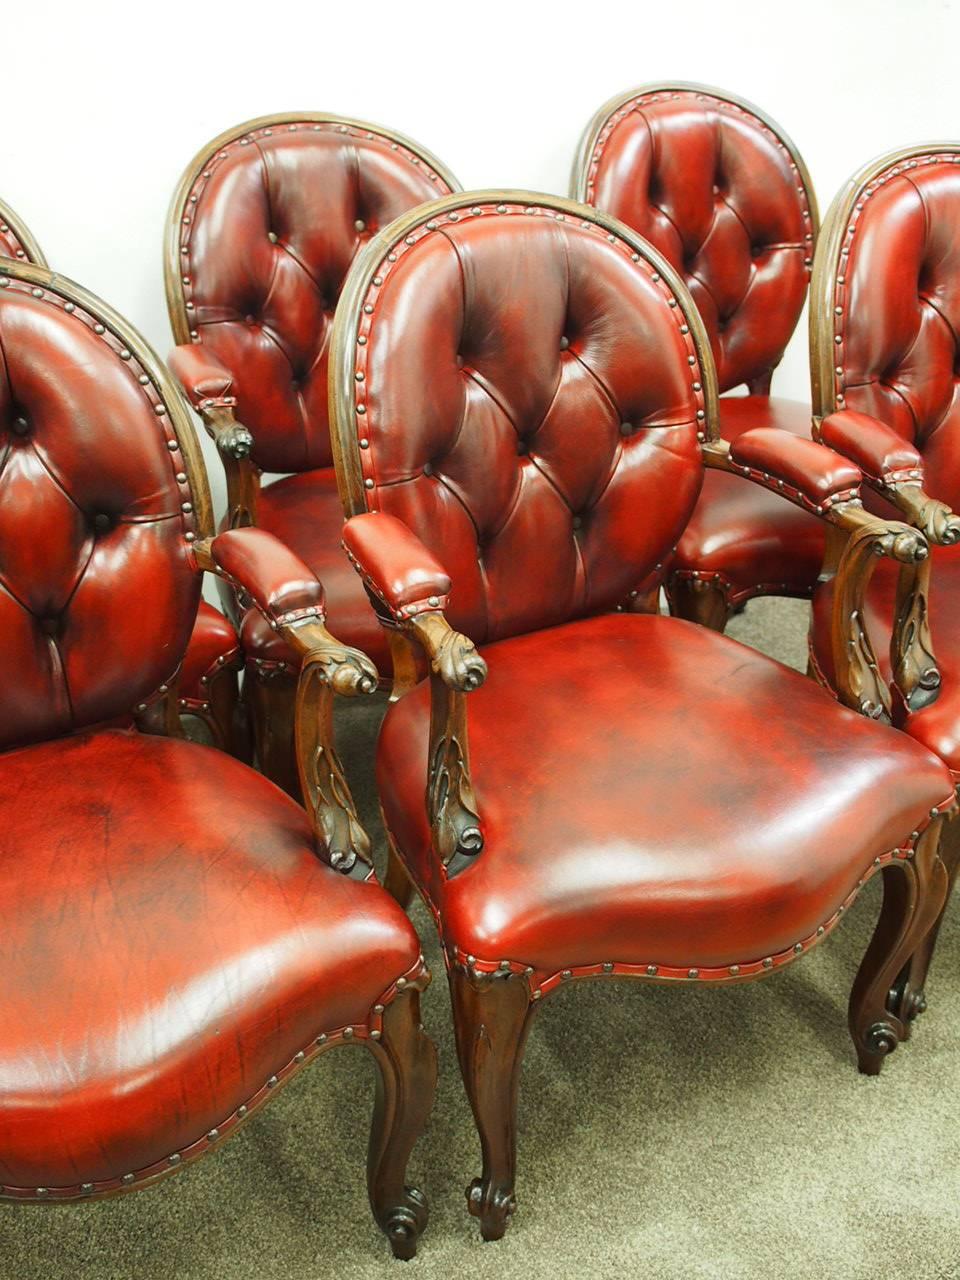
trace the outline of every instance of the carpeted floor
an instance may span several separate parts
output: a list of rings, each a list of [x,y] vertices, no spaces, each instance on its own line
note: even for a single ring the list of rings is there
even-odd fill
[[[667,989],[623,982],[573,985],[545,1003],[530,1039],[521,1094],[519,1212],[503,1243],[484,1245],[464,1208],[463,1187],[479,1169],[477,1142],[457,1072],[442,968],[431,923],[419,904],[413,913],[436,977],[425,1003],[425,1020],[440,1046],[441,1086],[431,1126],[415,1153],[411,1172],[431,1198],[431,1221],[415,1263],[393,1263],[366,1207],[363,1161],[373,1079],[373,1063],[363,1051],[336,1051],[303,1074],[221,1151],[153,1190],[80,1207],[0,1208],[0,1280],[120,1280],[161,1277],[177,1280],[293,1280],[413,1276],[426,1280],[556,1280],[628,1277],[632,1280],[960,1280],[960,917],[947,921],[930,987],[931,1008],[877,1080],[858,1076],[845,1024],[847,992],[876,915],[878,885],[872,885],[826,945],[773,979],[727,990]],[[806,606],[791,602],[758,602],[732,624],[731,633],[796,666],[803,667]],[[382,704],[353,717],[349,766],[367,815],[374,796],[364,771]]]

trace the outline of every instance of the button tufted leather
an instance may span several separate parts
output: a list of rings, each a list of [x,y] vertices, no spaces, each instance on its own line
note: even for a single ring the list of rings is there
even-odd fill
[[[0,905],[5,923],[0,952],[5,981],[0,1013],[0,1183],[3,1194],[108,1183],[153,1167],[226,1123],[320,1034],[367,1021],[373,1004],[396,978],[418,963],[419,943],[401,910],[378,886],[340,876],[315,856],[312,832],[304,810],[262,777],[223,753],[186,742],[108,730],[3,754],[0,799]]]
[[[391,237],[359,312],[359,329],[343,345],[345,381],[349,367],[355,402],[345,410],[365,506],[402,518],[437,556],[454,581],[449,611],[450,622],[480,643],[616,605],[674,543],[694,504],[700,485],[698,418],[704,403],[693,339],[662,278],[625,240],[588,220],[531,205],[498,205],[481,200],[420,224],[399,242]]]
[[[199,585],[190,547],[197,525],[185,474],[179,471],[179,446],[153,380],[121,341],[98,319],[52,289],[0,274],[0,341],[5,357],[0,374],[0,667],[17,676],[0,684],[0,748],[50,737],[121,716],[174,677],[198,607]]]
[[[810,411],[768,398],[770,377],[798,321],[806,293],[817,226],[816,202],[803,161],[783,131],[749,104],[704,87],[662,85],[625,94],[602,108],[585,132],[572,183],[579,197],[618,216],[654,243],[683,275],[709,330],[721,391],[746,383],[756,395],[721,399],[721,432],[729,440],[752,427],[783,426],[797,434],[810,435]],[[728,475],[708,473],[695,514],[682,538],[673,566],[682,578],[710,579],[721,586],[728,607],[765,593],[809,596],[822,563],[823,531],[817,520],[767,492]]]
[[[665,88],[626,95],[599,113],[584,138],[581,161],[574,177],[575,195],[625,221],[657,247],[685,279],[710,334],[721,392],[744,383],[762,382],[779,361],[798,320],[806,294],[816,228],[816,205],[801,160],[783,133],[748,105],[703,88]]]
[[[544,972],[605,962],[712,967],[762,959],[791,947],[830,918],[880,850],[892,849],[952,793],[949,775],[918,745],[830,702],[813,683],[733,641],[677,619],[616,613],[487,646],[487,682],[468,697],[472,774],[482,814],[485,845],[475,864],[451,880],[441,878],[432,852],[425,808],[430,700],[426,682],[388,709],[379,740],[377,774],[386,822],[437,906],[447,940],[479,958],[506,957]],[[764,745],[745,762],[745,743]]]
[[[830,368],[822,411],[826,415],[837,406],[870,415],[916,446],[922,456],[927,492],[957,509],[960,502],[960,152],[932,150],[889,165],[861,186],[832,261],[824,259],[825,283],[832,295],[829,326],[821,316],[821,363]]]
[[[406,209],[450,190],[446,173],[411,146],[370,126],[307,116],[256,123],[231,133],[187,171],[178,199],[172,267],[167,270],[172,306],[181,318],[179,340],[197,340],[232,373],[238,418],[254,435],[253,460],[266,471],[295,472],[331,466],[327,408],[327,348],[334,310],[347,271],[357,251],[381,228]]]

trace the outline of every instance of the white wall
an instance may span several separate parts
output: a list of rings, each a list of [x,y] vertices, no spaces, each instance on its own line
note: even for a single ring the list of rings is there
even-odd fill
[[[181,170],[199,147],[225,127],[276,110],[325,110],[384,123],[419,140],[447,163],[466,187],[515,185],[566,194],[571,159],[581,130],[596,108],[616,92],[656,79],[696,80],[724,87],[759,104],[790,133],[808,162],[823,213],[841,182],[864,161],[897,145],[960,136],[960,2],[949,0],[819,0],[783,5],[774,0],[713,0],[544,3],[527,0],[424,0],[386,5],[382,0],[288,0],[255,4],[175,0],[155,5],[110,0],[7,0],[0,79],[3,133],[0,193],[32,227],[52,266],[102,295],[136,324],[163,356],[172,344],[164,303],[161,248],[167,203]],[[801,326],[773,386],[781,394],[806,397],[806,326]],[[218,511],[222,497],[219,467],[209,465]]]

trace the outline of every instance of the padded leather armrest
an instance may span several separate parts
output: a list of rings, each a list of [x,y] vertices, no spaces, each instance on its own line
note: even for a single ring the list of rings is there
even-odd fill
[[[342,543],[350,559],[361,575],[365,584],[383,605],[393,619],[398,622],[414,617],[420,613],[446,609],[451,585],[449,576],[436,558],[409,527],[396,517],[382,513],[366,513],[350,518],[343,527]]]
[[[851,410],[841,410],[825,418],[820,424],[818,433],[822,443],[852,460],[868,480],[876,484],[888,485],[907,480],[923,482],[923,462],[920,454],[913,444],[905,440],[887,425],[869,415]]]
[[[169,367],[183,388],[194,407],[199,408],[212,401],[236,403],[231,398],[233,375],[200,344],[183,344],[173,348],[168,361]]]
[[[742,433],[730,446],[730,457],[735,466],[761,480],[768,475],[775,483],[777,488],[789,490],[807,504],[821,511],[836,503],[857,497],[862,477],[859,468],[846,458],[823,445],[776,428],[758,428]]]
[[[218,571],[248,595],[259,610],[275,628],[284,627],[308,617],[324,620],[324,588],[313,572],[282,542],[267,531],[256,528],[241,528],[226,531],[213,538],[209,545],[210,556]]]

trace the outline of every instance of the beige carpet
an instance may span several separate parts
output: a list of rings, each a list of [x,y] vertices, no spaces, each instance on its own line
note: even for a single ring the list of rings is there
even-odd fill
[[[637,1280],[893,1280],[960,1280],[960,926],[956,912],[944,930],[927,1013],[877,1080],[858,1076],[845,1025],[847,993],[879,902],[874,884],[827,943],[801,962],[764,982],[723,990],[673,990],[623,982],[574,985],[546,1002],[530,1038],[521,1097],[519,1212],[503,1243],[483,1245],[464,1205],[463,1187],[479,1169],[477,1144],[457,1072],[443,975],[431,923],[419,905],[413,915],[437,978],[427,997],[425,1019],[440,1045],[441,1083],[432,1124],[414,1155],[412,1173],[431,1198],[431,1221],[415,1263],[393,1263],[366,1209],[363,1161],[374,1067],[364,1051],[337,1050],[301,1076],[222,1151],[151,1191],[78,1207],[0,1208],[0,1280],[117,1280],[144,1277],[292,1280],[413,1276],[428,1280],[560,1280],[598,1277]],[[802,668],[805,607],[771,600],[752,605],[731,632]],[[360,773],[381,708],[370,708],[354,726],[350,766],[368,813],[372,790]]]

